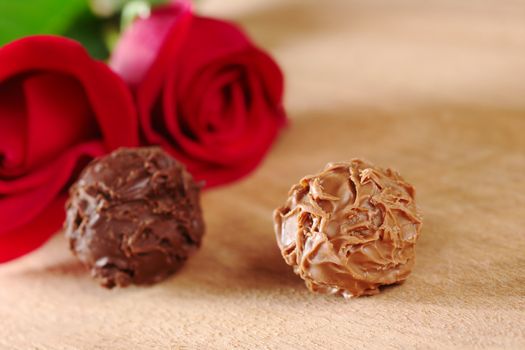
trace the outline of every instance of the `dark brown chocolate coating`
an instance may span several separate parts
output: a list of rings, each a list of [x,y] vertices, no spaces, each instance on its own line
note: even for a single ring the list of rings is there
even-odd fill
[[[131,149],[122,148],[105,157],[94,160],[85,168],[78,180],[70,189],[70,198],[66,206],[67,214],[65,233],[72,251],[91,271],[92,275],[105,287],[124,286],[131,284],[151,284],[161,281],[179,269],[187,259],[200,245],[204,230],[204,226],[200,204],[200,188],[181,164],[157,147]]]

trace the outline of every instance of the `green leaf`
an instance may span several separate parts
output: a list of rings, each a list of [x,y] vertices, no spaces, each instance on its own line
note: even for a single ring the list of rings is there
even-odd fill
[[[0,0],[0,46],[19,38],[30,35],[39,34],[59,34],[64,32],[81,13],[89,9],[87,0]]]
[[[95,17],[90,11],[86,10],[77,16],[70,27],[62,33],[63,35],[78,41],[86,48],[92,57],[99,59],[106,59],[109,55],[109,51],[105,40],[106,32],[106,28],[109,28],[110,24],[109,20],[105,20]]]

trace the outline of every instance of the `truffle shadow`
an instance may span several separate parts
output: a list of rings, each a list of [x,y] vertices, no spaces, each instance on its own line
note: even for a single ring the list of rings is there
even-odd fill
[[[29,277],[36,276],[42,276],[44,275],[54,277],[61,278],[65,276],[75,278],[82,278],[89,275],[89,272],[78,260],[73,257],[69,258],[71,259],[64,260],[57,263],[46,266],[39,269],[32,269],[26,271],[22,274]]]
[[[233,295],[264,292],[280,293],[287,289],[305,288],[302,280],[292,272],[291,267],[287,266],[280,255],[271,235],[267,241],[259,239],[256,247],[244,241],[237,242],[230,244],[216,240],[212,237],[207,237],[206,247],[189,261],[178,276],[176,275],[166,282],[166,286],[178,292],[185,290],[191,290],[201,293],[217,295]]]

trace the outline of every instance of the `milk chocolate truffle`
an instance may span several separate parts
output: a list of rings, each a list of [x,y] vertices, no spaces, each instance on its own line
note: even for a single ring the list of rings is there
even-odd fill
[[[66,206],[67,212],[65,227],[65,233],[72,251],[91,271],[92,276],[104,287],[125,286],[132,284],[151,284],[161,281],[179,269],[187,259],[200,245],[204,230],[204,226],[200,205],[200,185],[196,184],[181,164],[157,147],[132,149],[122,148],[105,157],[94,160],[86,167],[75,184],[70,188],[70,197]]]
[[[398,173],[390,169],[384,170],[358,159],[349,162],[329,163],[321,173],[303,178],[300,182],[292,187],[285,205],[274,211],[274,220],[277,243],[285,260],[304,281],[311,291],[330,294],[336,294],[348,297],[375,294],[379,292],[379,287],[404,281],[410,273],[414,263],[415,245],[418,238],[422,222],[414,200],[414,188],[402,179]]]

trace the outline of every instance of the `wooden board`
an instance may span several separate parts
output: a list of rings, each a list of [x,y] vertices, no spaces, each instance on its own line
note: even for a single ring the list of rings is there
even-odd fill
[[[38,252],[0,268],[0,349],[22,349],[257,348],[439,348],[525,348],[525,3],[518,1],[400,1],[257,1],[202,0],[203,11],[240,21],[262,45],[275,54],[285,69],[288,80],[288,107],[292,122],[260,169],[243,182],[204,193],[203,204],[208,228],[203,248],[178,275],[154,287],[107,291],[97,286],[67,251],[65,240],[59,235]],[[396,168],[417,187],[418,201],[425,219],[414,272],[405,284],[387,289],[378,296],[347,300],[310,294],[282,260],[273,238],[271,210],[284,201],[288,188],[303,175],[318,171],[326,162],[363,156],[379,165]]]

